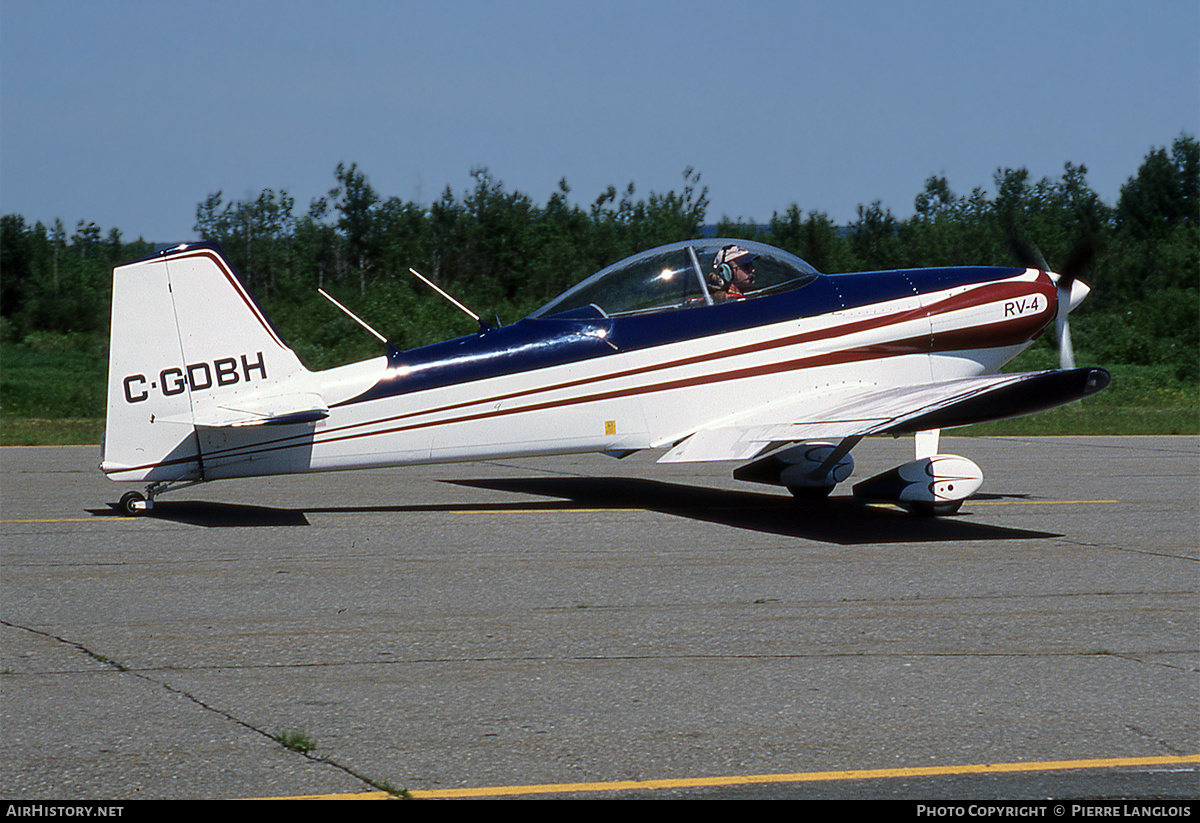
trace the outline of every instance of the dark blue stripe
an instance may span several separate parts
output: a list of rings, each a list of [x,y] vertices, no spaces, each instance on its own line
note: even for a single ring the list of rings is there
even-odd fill
[[[854,308],[920,294],[926,294],[952,288],[994,281],[1014,276],[1024,271],[1024,269],[984,267],[957,267],[953,268],[932,268],[828,275],[845,300],[845,308]]]
[[[792,291],[760,298],[690,309],[611,318],[550,317],[528,318],[507,326],[403,352],[390,351],[388,375],[367,392],[339,405],[344,405],[577,362],[689,340],[698,341],[714,335],[829,313],[952,287],[989,281],[1019,273],[1021,269],[969,268],[891,271],[819,276]]]
[[[387,376],[365,393],[340,405],[359,402],[485,379],[492,377],[592,359],[617,353],[600,335],[609,333],[612,320],[548,319],[544,320],[524,320],[511,325],[403,352],[391,350]]]
[[[1022,268],[975,267],[954,267],[907,270],[903,273],[913,284],[919,293],[924,294],[957,287],[1007,279],[1025,272]]]

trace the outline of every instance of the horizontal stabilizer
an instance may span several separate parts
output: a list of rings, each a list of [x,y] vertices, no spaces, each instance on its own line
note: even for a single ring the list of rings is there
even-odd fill
[[[195,412],[193,424],[199,427],[220,428],[225,427],[292,424],[316,421],[328,417],[329,409],[320,396],[312,393],[295,394],[260,397],[249,396],[236,398],[235,402],[213,405]]]

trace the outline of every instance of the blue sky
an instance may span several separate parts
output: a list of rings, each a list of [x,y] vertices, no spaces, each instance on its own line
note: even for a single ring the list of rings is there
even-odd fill
[[[1190,0],[829,1],[641,2],[324,0],[0,0],[0,212],[73,228],[80,219],[160,242],[192,239],[196,205],[219,189],[227,200],[253,198],[264,189],[288,190],[300,211],[333,186],[337,163],[356,163],[381,195],[429,203],[445,190],[467,191],[472,167],[487,166],[495,179],[543,204],[565,176],[574,202],[586,207],[609,186],[635,184],[638,197],[683,186],[683,169],[694,166],[710,193],[709,216],[767,220],[793,203],[845,223],[875,199],[904,218],[930,175],[943,175],[957,194],[991,186],[997,167],[1027,167],[1034,179],[1060,177],[1065,162],[1087,165],[1090,185],[1110,204],[1150,150],[1200,130],[1200,3]]]

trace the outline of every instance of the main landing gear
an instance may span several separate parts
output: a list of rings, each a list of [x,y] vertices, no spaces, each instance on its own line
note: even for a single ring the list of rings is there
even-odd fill
[[[148,502],[146,497],[141,492],[135,491],[130,491],[121,496],[118,507],[122,514],[129,516],[134,516],[145,513],[153,506],[152,502]]]
[[[939,429],[915,432],[915,459],[853,486],[854,496],[865,501],[893,503],[918,516],[946,516],[955,514],[961,506],[982,484],[982,471],[966,457],[939,453]],[[839,444],[820,442],[801,443],[757,460],[734,471],[735,479],[785,486],[794,497],[801,500],[816,500],[829,495],[836,484],[844,480],[852,471],[855,463],[848,453],[863,438],[854,436],[845,438]]]

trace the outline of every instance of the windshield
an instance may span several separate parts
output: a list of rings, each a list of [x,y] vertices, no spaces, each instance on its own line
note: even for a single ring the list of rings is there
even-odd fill
[[[801,259],[774,247],[747,241],[715,238],[682,242],[656,248],[625,259],[586,279],[533,313],[530,317],[540,317],[584,310],[610,317],[695,307],[758,297],[799,287],[813,279],[818,273]]]

